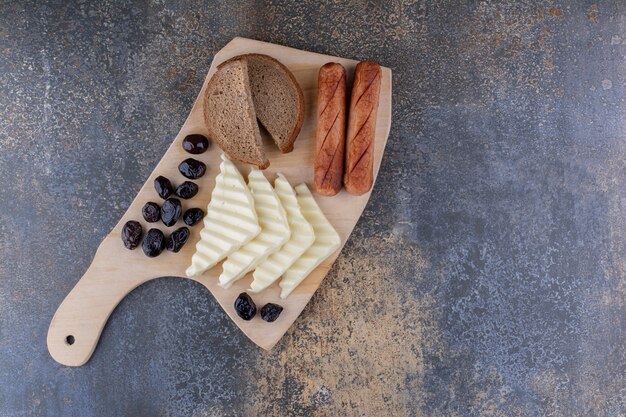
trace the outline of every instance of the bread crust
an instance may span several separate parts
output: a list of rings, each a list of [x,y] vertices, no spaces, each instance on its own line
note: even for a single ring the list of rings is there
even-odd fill
[[[348,192],[358,195],[364,194],[370,190],[374,182],[373,164],[376,121],[382,75],[382,70],[379,64],[367,61],[358,63],[356,67],[350,103],[346,147],[346,159],[344,179],[344,184]]]
[[[281,153],[288,153],[292,151],[294,147],[294,143],[300,131],[304,121],[305,109],[304,95],[302,89],[291,71],[282,63],[269,55],[261,54],[252,53],[235,56],[229,59],[222,64],[238,60],[244,60],[252,58],[268,61],[280,68],[288,77],[297,93],[298,103],[297,119],[293,129],[289,137],[282,146],[278,146]]]
[[[320,68],[318,80],[317,113],[316,148],[316,154],[314,162],[314,190],[320,194],[330,196],[336,195],[341,189],[343,180],[346,120],[346,73],[342,64],[330,62]]]

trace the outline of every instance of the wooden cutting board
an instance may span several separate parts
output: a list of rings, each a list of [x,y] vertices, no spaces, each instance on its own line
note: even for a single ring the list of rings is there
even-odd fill
[[[267,141],[265,147],[271,166],[264,172],[272,183],[278,172],[282,172],[293,186],[304,182],[312,189],[313,175],[312,169],[315,147],[317,83],[319,67],[328,62],[340,62],[347,70],[349,87],[357,61],[313,53],[244,38],[235,38],[216,54],[202,88],[190,113],[179,133],[126,212],[98,248],[91,265],[57,310],[49,327],[47,343],[50,354],[59,363],[70,366],[80,366],[87,362],[93,353],[108,318],[120,301],[136,287],[152,279],[167,276],[185,277],[184,271],[188,267],[202,226],[201,222],[192,227],[190,239],[179,253],[164,252],[156,258],[147,258],[140,247],[130,252],[123,246],[120,236],[121,227],[129,220],[137,220],[143,225],[144,232],[153,227],[159,228],[167,235],[183,224],[181,219],[174,227],[167,228],[161,222],[150,224],[142,220],[141,209],[147,201],[163,202],[153,189],[153,181],[159,174],[169,178],[175,186],[185,180],[177,169],[179,163],[190,156],[207,163],[207,173],[200,179],[195,181],[199,186],[199,193],[191,200],[181,200],[184,210],[191,207],[199,207],[206,210],[219,168],[221,150],[213,143],[208,152],[201,155],[190,155],[183,150],[181,143],[186,135],[197,133],[208,136],[203,121],[204,91],[209,80],[220,63],[234,56],[247,53],[263,53],[278,59],[292,71],[304,92],[306,112],[303,126],[291,153],[281,154],[275,146]],[[269,301],[285,306],[278,320],[272,323],[263,322],[258,314],[252,321],[244,321],[237,316],[233,305],[237,295],[250,287],[251,273],[226,290],[217,285],[222,266],[217,266],[194,279],[208,288],[225,311],[249,338],[262,348],[269,349],[275,345],[300,314],[340,253],[339,249],[310,274],[298,288],[285,300],[281,300],[277,283],[260,293],[251,295],[259,308]],[[371,195],[353,196],[342,190],[336,197],[325,197],[315,194],[315,199],[340,236],[343,248]],[[391,123],[391,70],[383,67],[374,152],[374,174],[378,174]],[[250,168],[243,164],[237,165],[246,176]]]

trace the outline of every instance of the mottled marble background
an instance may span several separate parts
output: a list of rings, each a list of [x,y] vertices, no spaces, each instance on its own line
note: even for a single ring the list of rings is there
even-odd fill
[[[274,2],[61,1],[57,2],[0,0],[0,404],[0,416],[622,416],[626,415],[626,104],[626,7],[623,1],[485,2],[446,1]],[[368,207],[336,264],[298,321],[271,353],[258,349],[233,325],[208,292],[194,282],[172,278],[155,280],[135,290],[113,313],[91,362],[80,368],[63,367],[52,360],[46,349],[46,332],[54,311],[88,266],[98,244],[118,220],[183,123],[216,51],[237,35],[328,54],[377,61],[394,70],[393,124],[381,172]]]

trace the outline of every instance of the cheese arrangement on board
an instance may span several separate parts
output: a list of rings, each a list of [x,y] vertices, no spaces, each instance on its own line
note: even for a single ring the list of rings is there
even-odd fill
[[[230,318],[251,340],[267,350],[275,345],[302,311],[339,254],[366,205],[381,162],[391,120],[391,71],[372,62],[360,63],[347,59],[322,55],[238,37],[217,53],[187,121],[124,215],[99,247],[90,266],[56,311],[49,328],[47,342],[52,357],[63,365],[82,366],[91,357],[105,324],[118,303],[137,286],[161,276],[186,277],[206,286]]]
[[[305,184],[301,184],[293,189],[283,175],[276,180],[282,195],[280,199],[274,189],[261,171],[252,169],[248,177],[248,191],[240,173],[226,156],[222,155],[223,160],[204,222],[205,227],[200,233],[200,238],[186,274],[191,277],[210,269],[228,255],[218,282],[221,287],[228,288],[259,264],[263,264],[260,274],[263,278],[257,281],[254,292],[259,292],[281,276],[281,298],[286,298],[306,277],[316,267],[340,246],[339,236],[322,212]],[[292,214],[289,222],[283,200]],[[268,256],[276,253],[277,257],[266,263]],[[235,250],[236,242],[247,242]],[[238,225],[238,220],[246,223],[243,229]],[[227,236],[237,236],[237,241]]]

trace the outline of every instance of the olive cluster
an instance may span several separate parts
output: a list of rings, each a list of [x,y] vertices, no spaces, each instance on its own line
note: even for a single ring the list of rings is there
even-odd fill
[[[198,185],[191,180],[199,179],[206,173],[206,165],[202,162],[192,158],[187,158],[178,165],[179,172],[187,179],[175,188],[170,180],[163,176],[159,176],[154,179],[154,187],[157,195],[164,200],[162,205],[152,201],[147,202],[142,209],[142,218],[149,223],[155,223],[160,220],[167,227],[174,226],[181,217],[187,226],[192,226],[199,222],[204,216],[203,210],[199,208],[189,208],[183,213],[181,202],[178,198],[187,200],[193,198],[199,191]],[[135,249],[143,241],[142,248],[147,257],[155,257],[159,255],[166,249],[173,252],[179,252],[189,238],[190,232],[188,227],[180,227],[166,237],[162,231],[156,228],[149,229],[144,238],[142,225],[137,221],[131,219],[123,226],[121,236],[124,246],[129,249]],[[185,137],[182,143],[183,149],[187,152],[195,155],[204,153],[209,147],[209,140],[202,135],[194,134]]]

